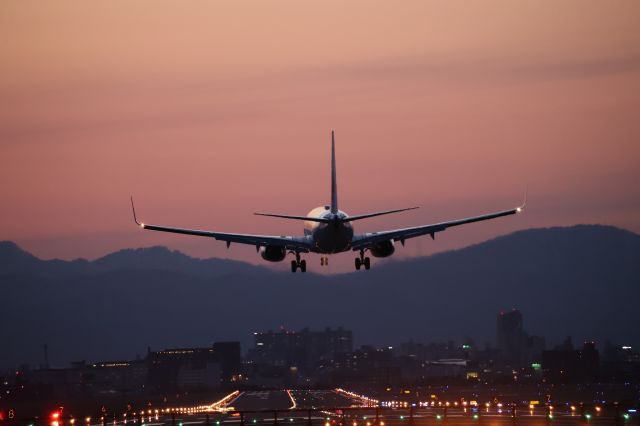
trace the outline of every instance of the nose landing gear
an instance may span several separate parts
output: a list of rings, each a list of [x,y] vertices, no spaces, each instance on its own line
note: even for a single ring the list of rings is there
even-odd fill
[[[296,260],[292,260],[291,263],[291,272],[293,273],[297,272],[298,267],[302,273],[306,272],[306,260],[302,259],[301,261],[300,256],[300,254],[296,252]]]
[[[360,257],[356,258],[355,259],[355,266],[356,270],[360,270],[363,265],[366,271],[370,269],[370,258],[364,256],[364,250],[360,250]]]

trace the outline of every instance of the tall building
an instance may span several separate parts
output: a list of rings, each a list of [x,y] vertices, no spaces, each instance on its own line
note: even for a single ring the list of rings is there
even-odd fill
[[[497,317],[497,346],[501,353],[501,357],[503,361],[517,367],[524,365],[524,350],[526,339],[526,335],[523,329],[523,320],[522,315],[519,310],[514,309],[510,312],[501,312]]]
[[[500,353],[500,361],[515,368],[524,367],[537,359],[545,348],[545,338],[537,336],[529,336],[523,328],[523,318],[521,313],[517,308],[509,312],[501,312],[497,317],[497,347]]]

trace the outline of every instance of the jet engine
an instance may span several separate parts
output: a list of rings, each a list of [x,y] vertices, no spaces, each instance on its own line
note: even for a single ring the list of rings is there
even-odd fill
[[[272,262],[279,262],[284,260],[287,253],[285,248],[283,247],[267,245],[267,246],[260,247],[260,254],[263,259]]]
[[[388,241],[385,241],[377,244],[370,248],[369,249],[372,256],[377,257],[387,257],[392,255],[395,251],[393,239]]]

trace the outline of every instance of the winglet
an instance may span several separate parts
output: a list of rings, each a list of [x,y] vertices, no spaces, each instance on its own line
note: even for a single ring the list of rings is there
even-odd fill
[[[134,222],[138,225],[143,228],[145,227],[144,223],[139,222],[137,219],[134,205],[133,198],[131,195],[131,202],[133,214],[134,220]]]
[[[528,186],[525,190],[524,196],[523,198],[523,202],[520,206],[516,208],[516,212],[519,213],[521,213],[524,209],[526,205],[527,200]]]

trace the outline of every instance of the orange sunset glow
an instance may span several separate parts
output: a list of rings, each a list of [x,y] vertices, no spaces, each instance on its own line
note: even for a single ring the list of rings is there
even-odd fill
[[[640,3],[636,1],[404,1],[192,1],[27,2],[8,0],[0,4],[0,240],[11,240],[41,258],[94,259],[121,248],[163,245],[197,257],[224,257],[264,264],[252,247],[230,246],[204,238],[141,231],[132,221],[129,195],[135,196],[137,214],[147,222],[227,232],[302,235],[302,222],[253,216],[260,211],[302,215],[330,200],[330,133],[335,129],[340,208],[351,214],[419,205],[421,209],[356,223],[356,231],[371,231],[430,223],[516,207],[528,186],[527,213],[443,232],[433,241],[427,237],[412,240],[397,251],[398,258],[424,255],[464,246],[521,229],[589,223],[610,224],[640,233]],[[329,272],[341,271],[338,257],[353,258],[339,254]]]

